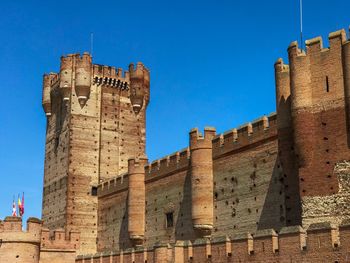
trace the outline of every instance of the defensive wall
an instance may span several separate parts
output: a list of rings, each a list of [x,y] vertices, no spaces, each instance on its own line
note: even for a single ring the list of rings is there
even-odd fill
[[[6,217],[4,221],[0,221],[0,262],[23,263],[74,263],[76,256],[76,251],[78,250],[80,243],[80,234],[72,231],[66,234],[65,230],[61,229],[51,231],[42,227],[42,221],[36,218],[29,218],[27,221],[27,231],[22,231],[22,221],[21,217]]]
[[[233,263],[255,262],[266,263],[271,262],[300,263],[304,262],[313,263],[331,263],[350,262],[350,220],[342,222],[339,226],[335,226],[328,222],[311,224],[306,232],[301,226],[296,226],[284,227],[278,232],[272,229],[261,230],[254,233],[247,233],[239,235],[227,236],[223,236],[207,239],[197,239],[192,241],[178,241],[174,243],[160,242],[151,247],[137,247],[133,249],[122,250],[118,252],[100,253],[92,255],[78,256],[76,260],[77,263],[115,263],[119,262],[128,263],[163,263],[173,262],[178,263],[192,262],[195,263],[211,262],[220,263],[235,262]]]
[[[209,214],[203,218],[212,218],[208,225],[212,224],[211,235],[215,237],[230,233],[245,232],[274,227],[279,229],[287,224],[285,216],[284,193],[280,178],[281,174],[281,169],[278,163],[276,114],[271,114],[220,135],[215,135],[215,131],[211,128],[205,129],[204,133],[213,132],[212,137],[209,142],[212,148],[212,156],[207,162],[212,164],[213,177],[212,193],[208,195],[208,190],[202,190],[199,194],[205,195],[200,199],[209,198],[207,207],[211,208],[213,215]],[[182,150],[144,166],[145,198],[145,215],[140,220],[136,220],[138,225],[145,221],[144,233],[145,245],[152,245],[156,242],[195,239],[199,235],[195,232],[192,220],[192,207],[198,204],[193,198],[193,190],[191,181],[191,173],[197,161],[192,159],[190,147]],[[130,201],[129,193],[131,189],[129,174],[126,174],[100,184],[98,188],[98,214],[99,218],[98,241],[98,251],[106,251],[133,246],[128,233],[128,205]],[[167,227],[166,216],[169,212],[173,214],[173,226]],[[200,138],[201,134],[195,128],[189,135]],[[208,183],[210,175],[200,180]],[[138,211],[142,212],[141,207]]]

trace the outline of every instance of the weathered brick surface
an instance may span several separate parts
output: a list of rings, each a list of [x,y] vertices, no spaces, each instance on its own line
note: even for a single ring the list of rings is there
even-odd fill
[[[47,115],[48,126],[47,130],[44,187],[43,208],[43,219],[46,227],[53,228],[65,227],[67,231],[76,230],[81,231],[81,245],[80,252],[85,253],[94,253],[96,249],[97,225],[97,197],[93,195],[94,188],[102,181],[127,171],[127,162],[129,158],[143,155],[145,150],[145,111],[149,98],[149,72],[140,62],[135,69],[131,68],[132,81],[129,77],[129,71],[124,73],[120,69],[92,64],[90,54],[83,55],[75,54],[61,58],[61,70],[59,74],[51,74],[44,77],[43,105]],[[135,94],[145,100],[143,107],[136,112],[131,100]],[[133,82],[143,80],[144,77],[146,82],[139,83],[134,87]]]

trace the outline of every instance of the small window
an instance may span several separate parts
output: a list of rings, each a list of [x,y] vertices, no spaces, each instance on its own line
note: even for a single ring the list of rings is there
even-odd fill
[[[326,87],[326,92],[329,92],[329,79],[327,75],[326,77],[326,85],[325,89]]]
[[[93,196],[97,196],[97,187],[92,187],[91,192],[92,197]]]
[[[170,213],[166,213],[166,227],[168,228],[173,227],[174,222],[173,217],[173,212],[168,212]]]

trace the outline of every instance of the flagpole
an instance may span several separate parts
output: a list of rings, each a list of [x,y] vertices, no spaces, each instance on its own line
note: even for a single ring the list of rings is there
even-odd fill
[[[302,0],[300,0],[300,38],[301,44],[301,48],[302,50],[304,45],[303,42],[303,5]]]
[[[16,215],[14,214],[14,206],[15,204],[15,209],[17,210],[15,203],[15,195],[13,195],[13,199],[12,208],[12,216]],[[18,211],[15,211],[16,212]]]
[[[93,56],[93,32],[91,32],[90,37],[90,52],[92,58]]]
[[[20,200],[19,197],[20,199],[20,194],[18,194],[17,206],[18,212],[17,214],[19,217],[20,213],[18,200]]]

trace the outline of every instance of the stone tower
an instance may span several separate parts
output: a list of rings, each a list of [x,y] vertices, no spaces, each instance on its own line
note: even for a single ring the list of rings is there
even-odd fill
[[[92,58],[87,52],[82,55],[72,54],[61,58],[60,73],[45,74],[43,81],[43,107],[47,117],[44,185],[42,215],[45,226],[51,228],[65,227],[66,231],[75,230],[81,231],[81,253],[94,253],[96,249],[97,221],[97,186],[100,182],[127,172],[129,158],[137,158],[145,155],[145,118],[146,110],[149,100],[149,87],[150,77],[149,72],[142,63],[137,63],[136,68],[132,63],[127,71],[123,72],[120,68],[92,64]]]
[[[341,175],[350,171],[348,162],[350,158],[349,141],[349,129],[350,53],[350,45],[344,30],[340,30],[329,35],[329,48],[324,48],[320,37],[306,41],[306,51],[299,49],[297,42],[292,42],[288,49],[289,67],[280,58],[275,65],[279,138],[279,157],[284,173],[283,183],[286,190],[286,201],[287,217],[289,224],[298,224],[302,223],[304,227],[323,220],[338,223],[346,217],[346,209],[349,198],[346,192],[350,185],[348,180]]]

